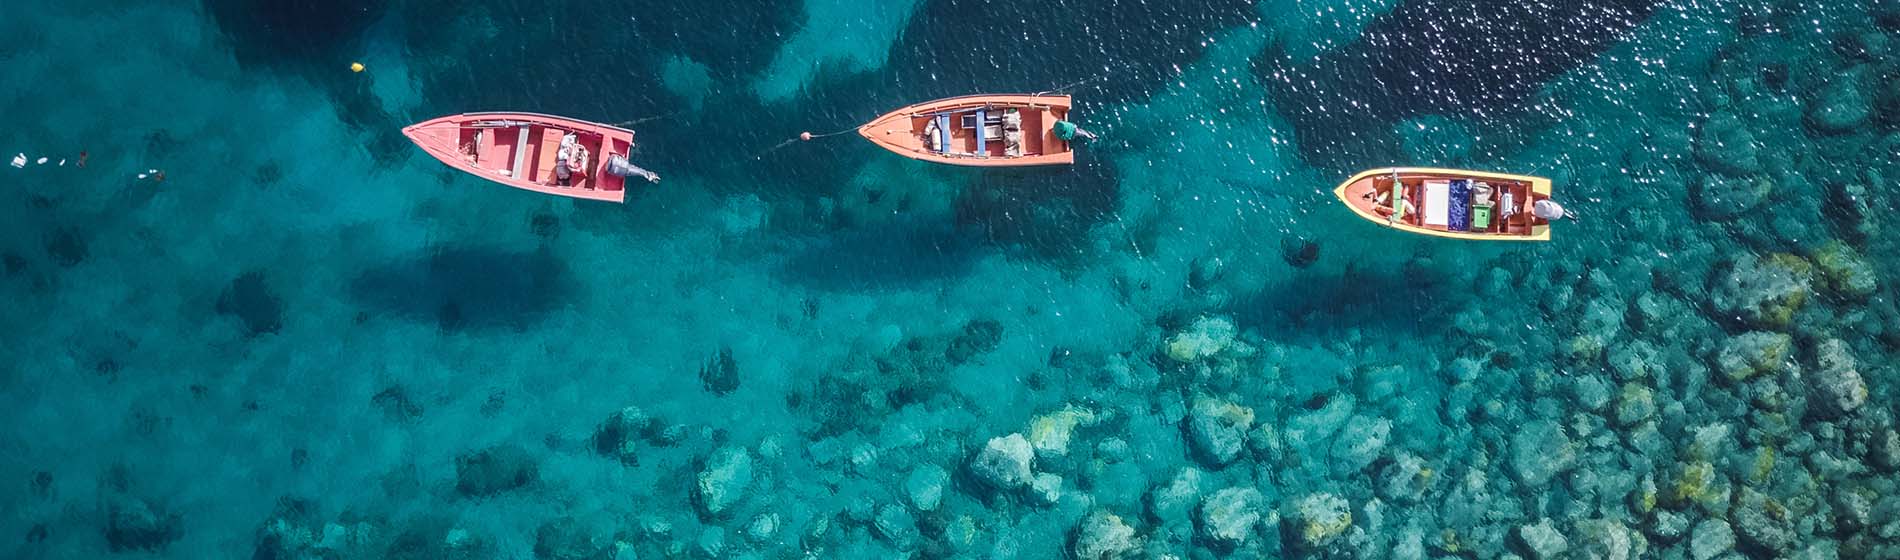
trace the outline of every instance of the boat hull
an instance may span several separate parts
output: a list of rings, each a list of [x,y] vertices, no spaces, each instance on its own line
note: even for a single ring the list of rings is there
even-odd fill
[[[405,127],[403,133],[427,153],[449,166],[494,182],[533,192],[580,199],[624,202],[626,185],[624,178],[606,172],[606,163],[611,155],[628,156],[633,142],[633,131],[602,124],[543,114],[510,112],[482,112],[446,116]],[[556,154],[563,136],[572,133],[588,154],[584,171],[573,174],[567,186],[559,185],[555,176]]]
[[[1335,195],[1358,216],[1379,225],[1413,233],[1455,239],[1485,241],[1546,241],[1550,239],[1549,221],[1533,216],[1529,210],[1535,201],[1552,197],[1552,188],[1550,179],[1534,176],[1443,168],[1395,167],[1368,170],[1352,176],[1334,190]],[[1467,227],[1458,227],[1457,209],[1448,213],[1433,206],[1445,202],[1434,199],[1434,190],[1440,190],[1439,182],[1447,183],[1463,179],[1474,185],[1483,184],[1495,189],[1495,217],[1484,227],[1475,226],[1469,206],[1470,199],[1466,198],[1465,221]],[[1395,178],[1402,187],[1400,201],[1414,205],[1401,212],[1393,212],[1391,187]],[[1509,193],[1514,212],[1505,212],[1502,200],[1504,193]]]
[[[1054,131],[1055,123],[1066,118],[1071,106],[1071,98],[1065,95],[1003,94],[999,95],[974,95],[934,100],[897,109],[859,127],[857,132],[872,143],[898,154],[915,159],[953,165],[991,167],[1065,165],[1074,163],[1070,143],[1057,137]],[[1011,155],[1004,137],[987,131],[995,124],[977,125],[974,115],[980,110],[993,119],[1012,109],[1021,116],[1021,155]],[[928,132],[932,122],[951,122],[948,136],[938,137],[939,149],[931,149],[932,138]],[[951,121],[937,121],[936,115],[949,115]]]

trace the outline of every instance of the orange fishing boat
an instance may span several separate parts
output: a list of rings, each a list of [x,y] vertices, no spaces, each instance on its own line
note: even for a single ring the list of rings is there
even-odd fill
[[[1363,171],[1343,183],[1333,191],[1356,215],[1378,224],[1415,233],[1466,240],[1545,241],[1550,239],[1550,221],[1532,211],[1537,202],[1551,199],[1551,180],[1541,177],[1455,169],[1398,167]],[[1563,215],[1562,208],[1553,204],[1555,215]]]
[[[1065,121],[1071,106],[1069,95],[1004,94],[1000,95],[974,95],[941,99],[899,108],[859,127],[859,134],[873,143],[899,154],[916,159],[956,165],[991,167],[1073,164],[1074,158],[1066,134],[1088,135]]]
[[[445,116],[403,128],[403,133],[429,154],[452,167],[498,183],[540,193],[583,199],[624,202],[627,174],[657,182],[658,176],[627,163],[634,132],[607,125],[536,113],[484,112]],[[568,173],[559,172],[564,163]]]

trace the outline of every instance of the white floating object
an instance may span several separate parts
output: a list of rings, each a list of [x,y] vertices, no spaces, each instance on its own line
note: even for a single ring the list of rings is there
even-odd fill
[[[141,173],[137,175],[138,179],[143,179],[147,178],[147,174],[143,173]]]
[[[48,157],[41,157],[37,160],[36,164],[41,165],[45,164],[49,159]]]
[[[11,165],[16,168],[23,168],[27,161],[26,156],[22,153],[12,158]]]
[[[146,173],[150,174],[154,174],[158,173],[158,169],[149,169]]]
[[[67,160],[63,158],[58,162],[59,167],[60,166],[64,166],[65,165]]]

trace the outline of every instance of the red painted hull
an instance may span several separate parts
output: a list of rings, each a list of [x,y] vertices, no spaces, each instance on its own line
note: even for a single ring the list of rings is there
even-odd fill
[[[581,199],[624,202],[626,185],[624,178],[606,172],[606,163],[610,155],[629,156],[633,131],[602,124],[534,113],[486,112],[446,116],[405,127],[403,133],[426,152],[447,165],[488,180],[528,191]],[[568,186],[557,186],[554,171],[556,156],[562,137],[573,133],[588,153],[584,171],[573,175]]]

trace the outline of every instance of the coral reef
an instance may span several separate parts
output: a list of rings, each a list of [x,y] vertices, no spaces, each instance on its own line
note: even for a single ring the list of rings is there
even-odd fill
[[[1084,518],[1075,531],[1071,553],[1076,558],[1095,560],[1117,560],[1134,557],[1141,544],[1135,529],[1124,522],[1121,517],[1104,511],[1094,511]]]
[[[1020,434],[1011,434],[990,439],[969,465],[970,470],[979,479],[997,489],[1009,490],[1021,487],[1029,483],[1034,477],[1033,466],[1035,455],[1031,444]]]
[[[1185,363],[1192,363],[1218,354],[1228,349],[1234,342],[1237,332],[1233,323],[1228,319],[1220,317],[1203,317],[1195,320],[1187,329],[1176,334],[1166,342],[1166,354],[1174,360]]]
[[[1717,275],[1711,285],[1710,302],[1722,320],[1733,318],[1761,328],[1780,329],[1789,325],[1795,312],[1805,303],[1810,289],[1811,267],[1799,258],[1787,255],[1776,255],[1766,258],[1745,255],[1732,261],[1725,271]]]
[[[1256,489],[1249,487],[1231,487],[1216,491],[1203,501],[1199,510],[1201,534],[1216,543],[1229,547],[1238,546],[1251,540],[1256,535],[1256,527],[1265,517],[1265,497]]]
[[[704,517],[719,517],[736,503],[745,498],[754,477],[753,457],[745,448],[727,446],[716,451],[706,460],[704,468],[697,473],[693,496],[695,504]]]

